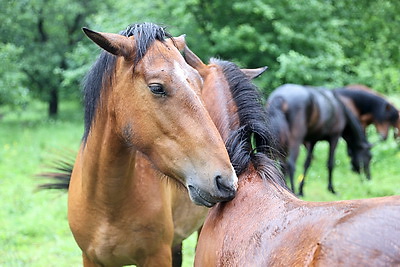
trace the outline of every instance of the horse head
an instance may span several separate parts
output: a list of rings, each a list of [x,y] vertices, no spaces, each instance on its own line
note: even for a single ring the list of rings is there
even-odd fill
[[[90,39],[107,52],[105,58],[114,62],[113,68],[109,68],[104,71],[110,77],[102,77],[100,84],[108,89],[100,92],[95,118],[91,118],[87,124],[86,139],[90,128],[100,129],[99,137],[106,127],[110,127],[124,149],[133,151],[137,150],[146,155],[157,169],[186,187],[193,202],[200,205],[211,206],[218,202],[232,199],[236,192],[237,178],[229,159],[224,143],[203,104],[199,96],[202,85],[202,80],[197,71],[188,65],[175,45],[174,39],[166,33],[162,27],[149,23],[131,25],[121,34],[105,33],[97,32],[84,28],[84,32]],[[92,93],[85,93],[88,97]]]

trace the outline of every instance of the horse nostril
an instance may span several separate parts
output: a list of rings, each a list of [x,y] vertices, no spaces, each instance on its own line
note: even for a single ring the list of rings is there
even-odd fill
[[[223,195],[223,196],[229,200],[234,198],[236,191],[234,187],[234,186],[221,176],[219,175],[217,175],[215,179],[216,179],[216,184],[218,189]]]

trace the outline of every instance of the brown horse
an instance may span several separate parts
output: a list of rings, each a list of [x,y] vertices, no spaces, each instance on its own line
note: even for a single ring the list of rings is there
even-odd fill
[[[68,215],[69,224],[75,239],[82,251],[84,266],[121,266],[131,264],[139,266],[171,266],[171,246],[178,244],[201,225],[205,210],[195,211],[187,196],[196,204],[209,207],[219,202],[231,200],[236,192],[237,180],[222,139],[200,99],[201,79],[197,72],[186,63],[176,46],[180,39],[175,40],[159,26],[149,23],[131,25],[120,34],[101,33],[83,29],[87,36],[105,50],[87,75],[84,87],[85,115],[85,128],[83,140],[75,162],[69,182]],[[166,174],[170,179],[162,179]]]
[[[334,89],[335,91],[341,98],[341,99],[352,112],[357,116],[365,130],[367,126],[373,124],[376,128],[382,139],[386,141],[390,127],[394,127],[396,130],[399,120],[399,111],[381,95],[378,94],[368,87],[364,85],[356,85],[349,85],[343,88]]]
[[[274,151],[274,144],[269,133],[273,131],[265,123],[268,119],[264,113],[255,88],[241,71],[231,63],[217,60],[212,60],[210,65],[204,65],[190,50],[186,49],[185,57],[190,65],[198,69],[204,80],[203,94],[212,94],[203,99],[219,99],[222,95],[226,100],[208,106],[209,113],[226,140],[229,154],[239,177],[239,186],[236,197],[231,201],[217,204],[211,208],[201,232],[196,251],[195,266],[307,266],[311,265],[326,266],[384,266],[400,264],[400,196],[360,200],[318,203],[302,201],[292,194],[287,188],[275,161],[267,155]],[[227,114],[227,120],[223,121],[221,114]]]

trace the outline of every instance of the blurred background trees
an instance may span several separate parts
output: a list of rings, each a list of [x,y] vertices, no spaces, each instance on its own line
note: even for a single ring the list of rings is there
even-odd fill
[[[154,0],[150,1],[126,0],[113,1],[43,0],[0,0],[0,105],[10,105],[21,108],[35,98],[48,103],[49,116],[57,116],[59,101],[63,99],[79,99],[80,81],[99,51],[83,35],[81,27],[86,26],[100,31],[119,32],[131,23],[148,21],[164,25],[175,36],[185,33],[188,45],[206,62],[211,57],[218,57],[236,62],[243,67],[269,66],[269,71],[256,81],[265,94],[283,83],[294,83],[319,86],[338,87],[352,83],[362,83],[384,93],[399,92],[400,86],[400,1],[390,0],[358,0],[234,0],[230,1],[216,0]]]

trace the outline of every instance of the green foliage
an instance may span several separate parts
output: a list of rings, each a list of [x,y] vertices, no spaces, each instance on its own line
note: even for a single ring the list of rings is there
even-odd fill
[[[24,85],[26,82],[27,78],[23,71],[19,60],[23,51],[23,49],[12,44],[0,44],[0,105],[8,105],[20,108],[27,104],[29,100],[29,90]]]
[[[13,44],[18,47],[22,47],[18,60],[22,70],[27,78],[24,85],[35,97],[49,102],[50,105],[55,105],[52,115],[56,115],[58,98],[60,93],[64,93],[63,96],[70,96],[75,91],[83,72],[76,71],[76,63],[71,54],[84,37],[80,29],[84,26],[93,14],[103,11],[107,6],[107,2],[98,3],[97,1],[79,1],[61,0],[49,1],[43,0],[21,1],[3,1],[2,5],[0,24],[0,42]]]
[[[358,1],[345,0],[335,1],[309,0],[234,0],[230,1],[192,0],[178,1],[174,0],[134,1],[129,0],[111,1],[83,1],[57,0],[53,1],[39,0],[26,1],[16,0],[0,0],[2,8],[0,12],[0,42],[23,49],[18,52],[20,69],[17,73],[24,72],[24,79],[19,75],[10,76],[29,91],[31,96],[49,101],[55,90],[63,99],[77,97],[81,80],[99,50],[85,38],[80,29],[84,25],[100,31],[119,32],[131,23],[148,21],[168,26],[169,31],[175,36],[186,33],[188,45],[205,61],[214,56],[233,61],[246,68],[269,66],[269,71],[256,81],[266,93],[284,83],[293,83],[332,87],[337,87],[352,83],[363,83],[385,94],[399,91],[400,77],[399,67],[400,55],[398,46],[400,42],[399,23],[400,2],[391,0],[373,1],[362,0]]]

